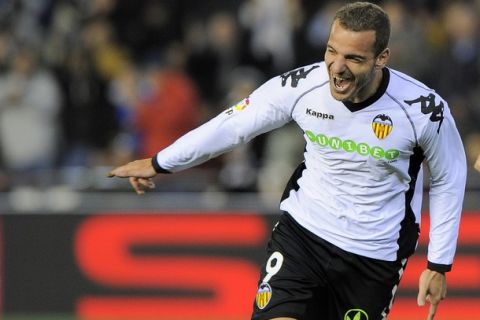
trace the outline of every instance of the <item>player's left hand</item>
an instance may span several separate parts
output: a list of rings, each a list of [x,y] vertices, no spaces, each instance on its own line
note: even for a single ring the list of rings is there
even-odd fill
[[[130,183],[138,195],[144,194],[146,189],[153,189],[155,185],[152,179],[157,174],[154,169],[151,163],[151,159],[143,159],[130,162],[125,165],[118,167],[114,169],[108,173],[108,177],[114,177],[129,178]]]
[[[419,281],[419,290],[417,300],[418,306],[424,306],[426,301],[430,302],[430,307],[428,316],[427,320],[433,320],[435,316],[437,309],[438,305],[441,300],[445,299],[447,291],[446,277],[445,274],[427,269],[422,272]]]
[[[479,154],[478,158],[477,158],[475,163],[474,166],[475,169],[480,172],[480,156]]]

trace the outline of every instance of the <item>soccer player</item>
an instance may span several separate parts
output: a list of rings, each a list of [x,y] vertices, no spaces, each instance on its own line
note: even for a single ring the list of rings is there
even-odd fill
[[[268,257],[262,268],[252,318],[256,320],[277,319],[352,319],[371,320],[386,319],[392,305],[395,293],[409,257],[414,252],[418,241],[422,195],[422,164],[425,160],[430,173],[430,239],[426,267],[419,278],[418,305],[430,304],[428,319],[433,319],[439,303],[446,295],[446,272],[450,271],[455,253],[466,178],[466,161],[463,146],[447,103],[439,94],[413,78],[386,66],[390,55],[388,45],[390,30],[389,18],[379,6],[364,1],[343,6],[334,17],[323,62],[299,68],[269,80],[243,100],[203,125],[185,135],[152,158],[134,161],[111,171],[109,176],[128,177],[134,189],[140,194],[153,187],[152,177],[160,173],[173,173],[202,163],[252,139],[256,136],[293,121],[303,130],[306,143],[304,159],[292,176],[282,197],[280,208],[283,212],[268,244]]]

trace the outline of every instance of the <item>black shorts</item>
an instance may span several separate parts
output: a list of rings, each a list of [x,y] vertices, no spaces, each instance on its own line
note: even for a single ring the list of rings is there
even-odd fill
[[[290,317],[302,320],[342,320],[346,319],[373,320],[385,319],[392,305],[395,292],[406,264],[406,258],[402,261],[390,262],[364,257],[347,252],[318,237],[301,226],[288,214],[284,212],[273,232],[267,248],[267,260],[262,269],[255,301],[252,320],[265,320],[277,317]]]

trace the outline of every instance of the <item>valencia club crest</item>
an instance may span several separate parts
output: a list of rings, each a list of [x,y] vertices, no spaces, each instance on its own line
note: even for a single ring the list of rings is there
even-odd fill
[[[392,120],[389,116],[384,114],[376,115],[372,122],[372,128],[374,133],[377,138],[381,140],[385,138],[390,134],[393,129],[393,124]]]

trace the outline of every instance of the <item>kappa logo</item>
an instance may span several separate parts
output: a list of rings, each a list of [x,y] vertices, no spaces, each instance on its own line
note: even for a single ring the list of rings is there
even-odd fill
[[[404,102],[410,105],[417,103],[420,103],[421,111],[424,114],[431,114],[430,121],[435,122],[439,122],[437,133],[439,133],[439,131],[443,122],[444,116],[444,104],[442,100],[437,106],[435,100],[435,94],[430,93],[428,96],[420,96],[419,98],[412,100],[404,100]]]
[[[364,310],[360,309],[351,309],[347,311],[344,317],[344,320],[367,320],[369,319],[368,315]]]
[[[372,122],[372,129],[376,137],[381,140],[385,138],[390,134],[393,129],[393,121],[388,115],[382,114],[379,115],[375,116]]]
[[[295,88],[298,84],[301,79],[305,79],[311,71],[319,67],[319,65],[315,65],[313,66],[307,70],[304,69],[306,68],[299,68],[281,75],[282,83],[281,83],[284,88],[287,83],[288,78],[291,78],[291,87]]]
[[[265,283],[261,283],[257,291],[256,298],[256,303],[259,309],[263,309],[266,307],[270,300],[272,296],[272,289],[268,283],[264,282]]]
[[[306,114],[312,116],[313,116],[320,119],[325,119],[334,120],[334,116],[330,114],[318,112],[309,108],[306,109]]]

